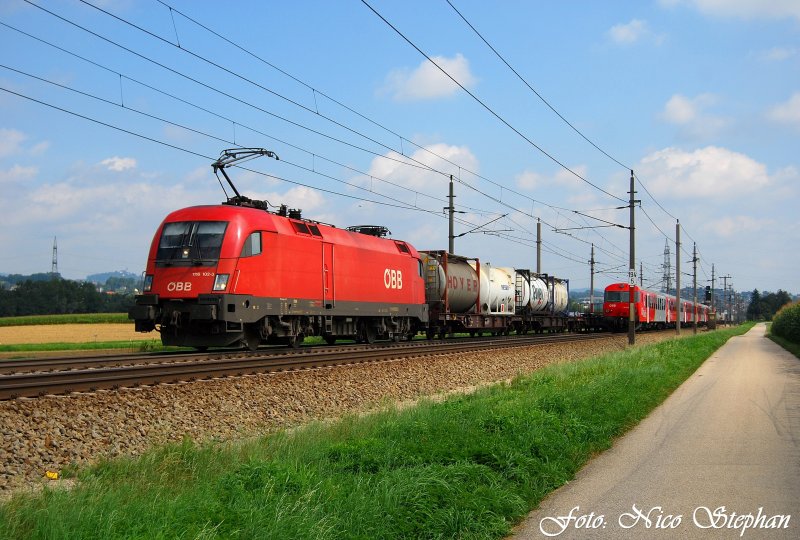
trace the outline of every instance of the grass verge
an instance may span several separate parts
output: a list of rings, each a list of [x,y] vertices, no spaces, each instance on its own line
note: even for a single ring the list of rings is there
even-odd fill
[[[638,348],[581,362],[551,366],[504,384],[403,410],[390,409],[366,416],[350,416],[331,424],[317,423],[295,430],[245,442],[197,445],[189,441],[156,449],[139,458],[108,461],[79,472],[79,484],[71,491],[45,489],[40,495],[18,495],[0,508],[0,537],[139,538],[179,537],[204,538],[500,538],[548,493],[570,479],[591,456],[610,447],[613,440],[641,420],[731,336],[746,332],[748,325]]]
[[[68,342],[40,343],[30,344],[18,344],[0,345],[0,352],[25,353],[40,352],[63,351],[84,351],[103,350],[124,349],[142,352],[154,352],[168,350],[176,350],[176,347],[167,347],[163,346],[160,339],[147,340],[105,341],[76,343]]]
[[[114,323],[128,323],[133,324],[126,313],[93,313],[89,314],[38,315],[13,317],[0,317],[0,326],[19,326],[42,325],[67,324],[91,324]]]

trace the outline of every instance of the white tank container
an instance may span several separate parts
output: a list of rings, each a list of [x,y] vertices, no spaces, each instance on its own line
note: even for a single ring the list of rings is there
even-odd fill
[[[550,295],[549,288],[543,279],[537,276],[531,274],[530,279],[531,296],[529,304],[533,312],[545,312],[549,303]]]
[[[568,296],[568,290],[565,282],[553,277],[551,281],[553,304],[551,308],[553,312],[562,312],[566,310],[569,301]]]
[[[514,269],[515,289],[515,304],[516,308],[521,308],[525,307],[529,304],[531,297],[531,287],[529,278],[527,274],[522,272],[518,272]]]
[[[489,263],[480,263],[480,304],[482,313],[491,314],[502,314],[507,315],[514,314],[515,309],[514,298],[515,293],[514,286],[514,273],[512,269],[494,267]]]
[[[476,271],[467,262],[454,258],[448,259],[446,276],[442,261],[432,254],[420,253],[424,269],[426,286],[426,301],[433,302],[444,301],[446,291],[451,312],[466,313],[476,304],[478,296],[478,280]]]

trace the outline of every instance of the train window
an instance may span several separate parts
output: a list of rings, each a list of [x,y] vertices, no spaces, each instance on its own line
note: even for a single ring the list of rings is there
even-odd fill
[[[629,296],[627,291],[605,291],[605,302],[629,302]]]
[[[320,237],[322,237],[322,235],[317,225],[313,224],[309,224],[309,229],[312,235]]]
[[[395,241],[395,243],[400,252],[410,254],[410,250],[409,250],[407,245],[403,242],[401,242]]]
[[[245,241],[241,254],[241,257],[248,257],[258,255],[262,252],[261,236],[261,232],[257,231],[250,234]]]
[[[199,221],[195,222],[176,222],[164,224],[156,256],[157,264],[164,266],[178,264],[195,266],[200,265],[209,265],[218,261],[226,228],[228,222],[212,221]]]

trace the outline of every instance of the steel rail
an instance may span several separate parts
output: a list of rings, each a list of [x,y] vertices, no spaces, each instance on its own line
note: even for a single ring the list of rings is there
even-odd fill
[[[303,369],[346,364],[392,360],[411,357],[473,352],[490,349],[531,346],[608,338],[608,334],[570,334],[566,335],[522,336],[513,339],[461,340],[454,342],[413,342],[404,346],[349,347],[345,350],[315,349],[311,352],[283,351],[279,353],[264,354],[206,355],[201,359],[164,363],[152,363],[60,371],[0,374],[0,401],[22,397],[39,397],[44,395],[192,381],[196,380],[270,372]]]

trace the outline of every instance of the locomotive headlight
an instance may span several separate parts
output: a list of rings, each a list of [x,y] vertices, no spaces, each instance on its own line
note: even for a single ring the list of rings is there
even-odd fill
[[[146,292],[150,292],[152,288],[153,280],[153,275],[145,275],[145,277],[143,285],[143,291]]]
[[[217,274],[215,278],[213,289],[215,291],[224,291],[228,285],[229,274]]]

